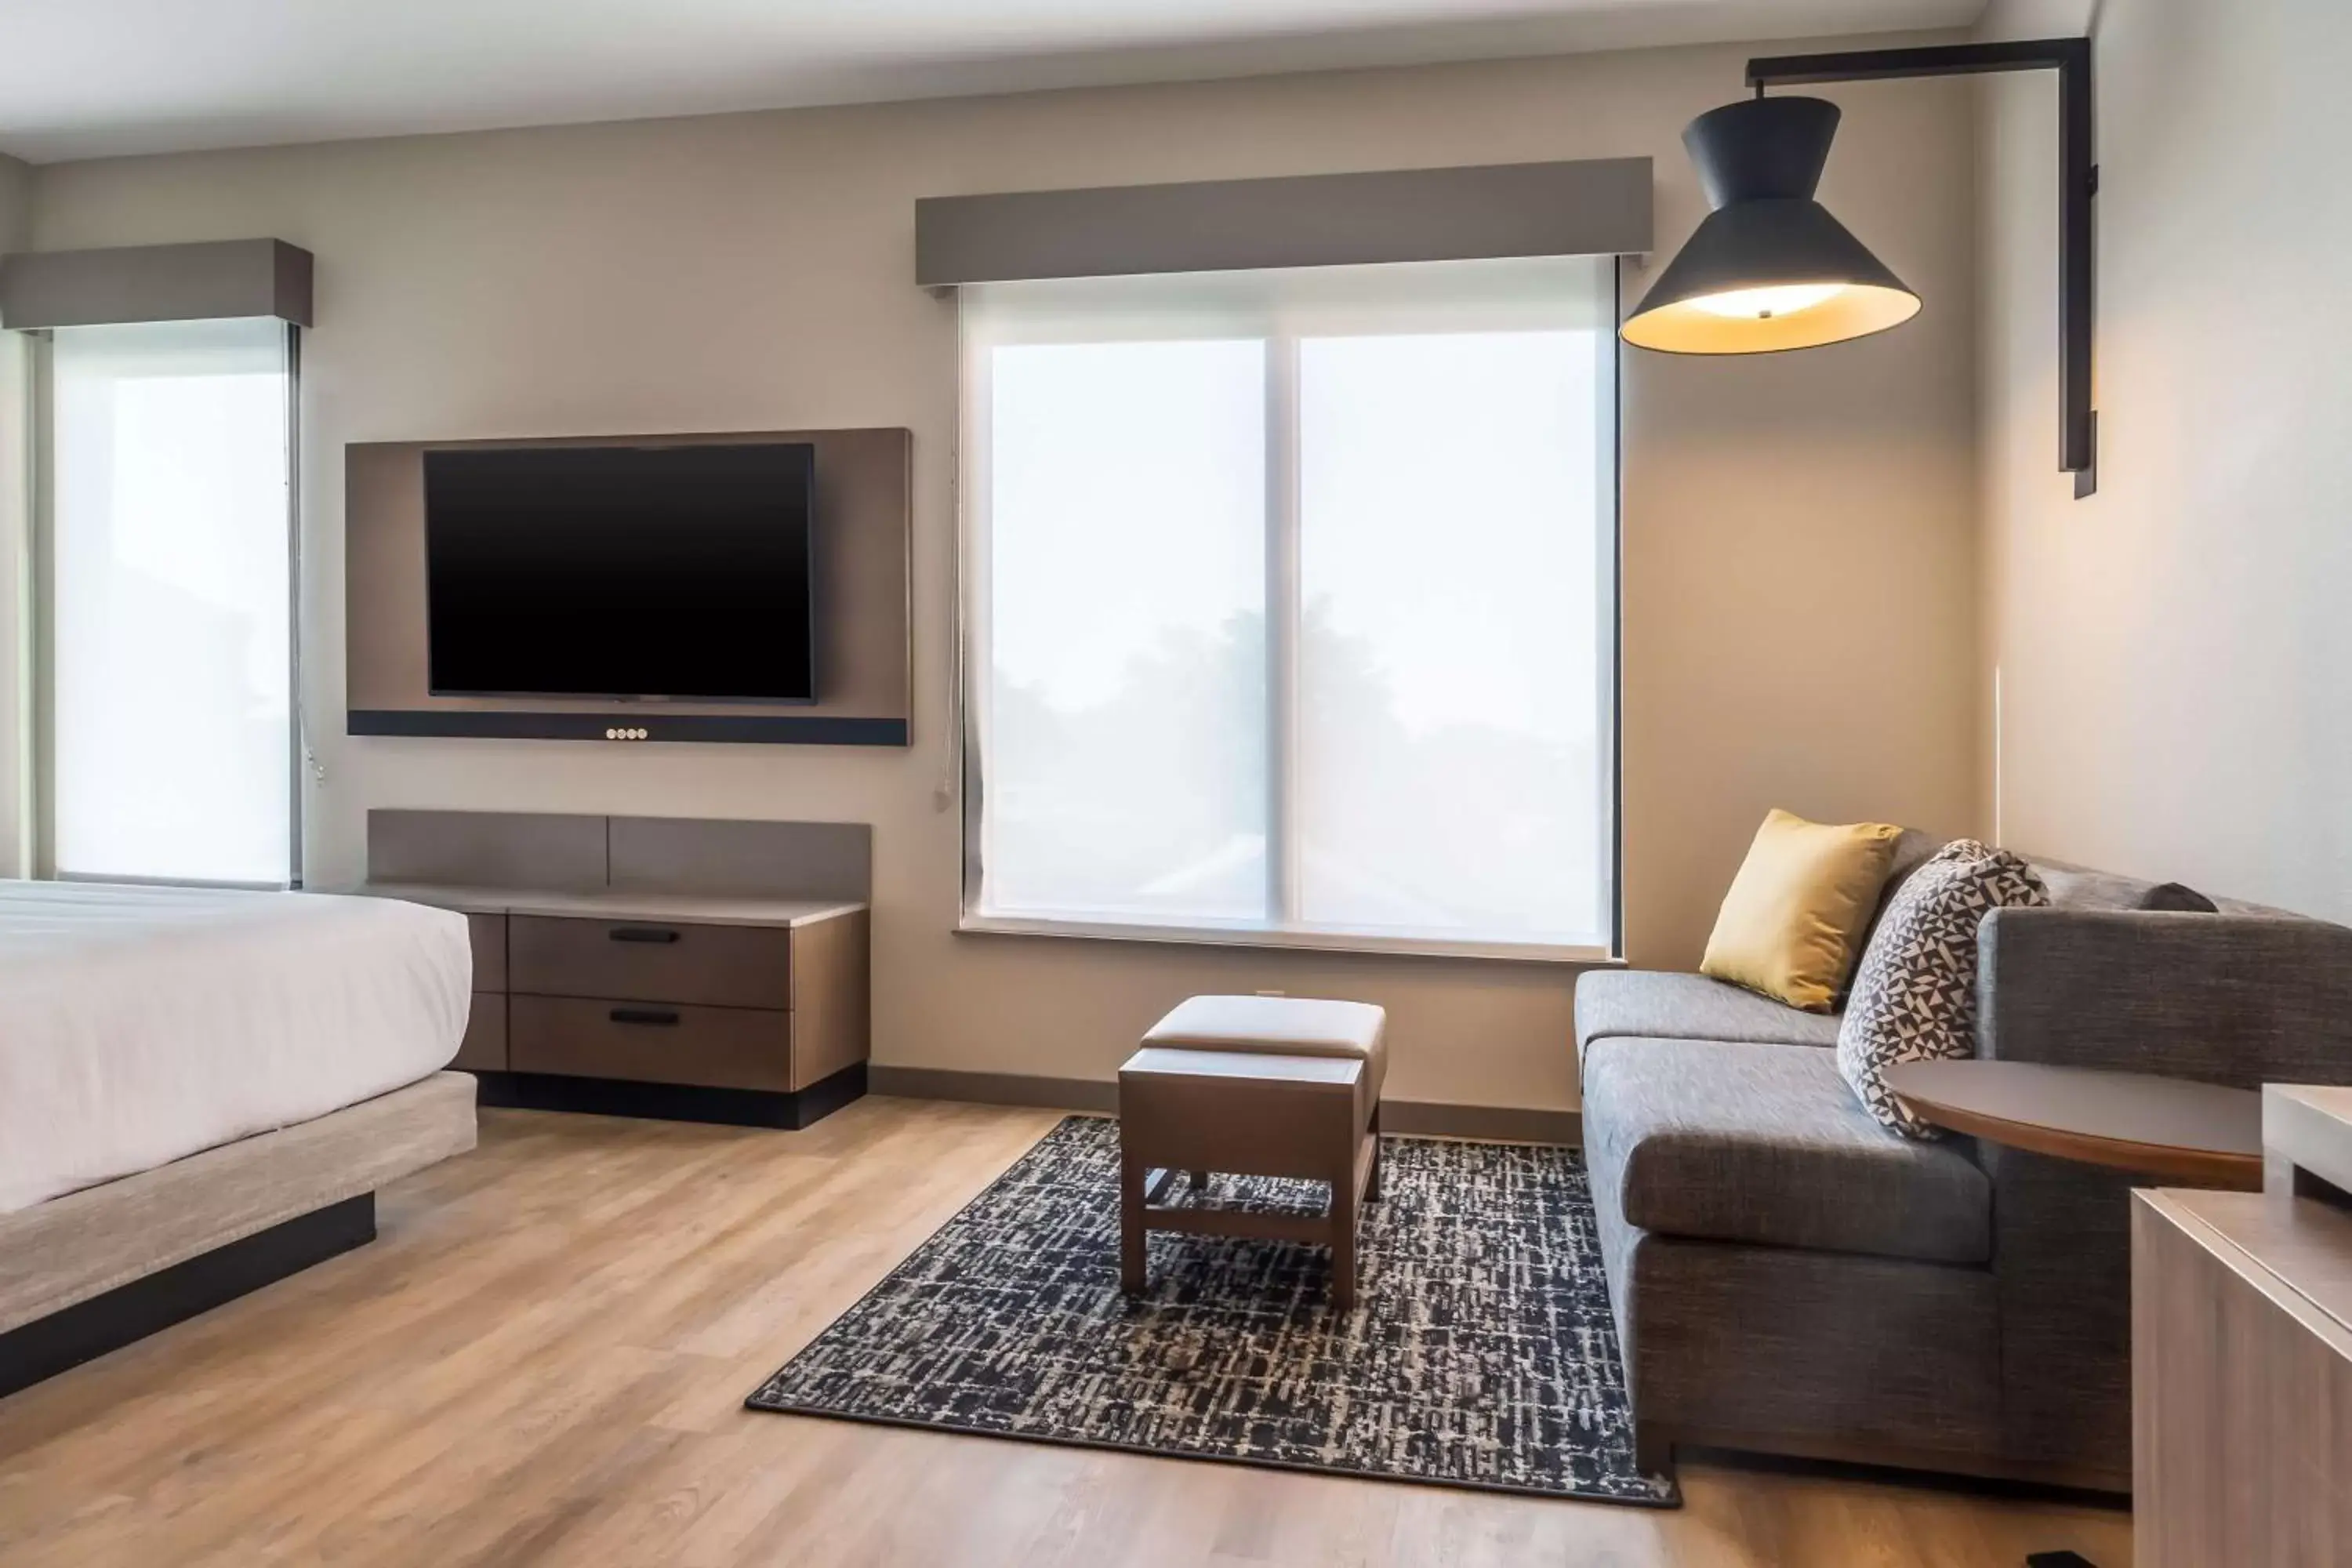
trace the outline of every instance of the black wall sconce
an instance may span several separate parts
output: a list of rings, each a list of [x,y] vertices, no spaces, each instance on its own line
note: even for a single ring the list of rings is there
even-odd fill
[[[1685,130],[1685,140],[1712,210],[1621,330],[1625,342],[1661,352],[1702,354],[1769,353],[1818,346],[1887,331],[1917,314],[1920,299],[1813,198],[1841,114],[1836,106],[1818,98],[1765,98],[1767,87],[2045,69],[2058,71],[2061,102],[2061,468],[2074,475],[2077,499],[2095,490],[2096,416],[2092,405],[2094,195],[2092,50],[2087,37],[1752,58],[1746,72],[1757,97],[1702,114]]]

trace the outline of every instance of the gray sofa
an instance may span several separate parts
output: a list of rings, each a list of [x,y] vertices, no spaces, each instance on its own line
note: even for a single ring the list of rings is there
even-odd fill
[[[1661,1468],[1680,1443],[2128,1490],[2130,1483],[2128,1178],[1966,1139],[1910,1142],[1873,1121],[1835,1070],[1836,1017],[1810,1015],[1694,974],[1598,970],[1580,976],[1575,999],[1586,1152],[1642,1459]],[[2052,864],[2041,868],[2053,906],[1995,911],[1980,928],[1979,1054],[1990,1058],[2159,1072],[2243,1088],[2267,1081],[2352,1082],[2352,930],[2238,903],[2213,914],[2143,911],[2147,884]],[[1936,847],[1926,835],[1906,834],[1890,890]]]

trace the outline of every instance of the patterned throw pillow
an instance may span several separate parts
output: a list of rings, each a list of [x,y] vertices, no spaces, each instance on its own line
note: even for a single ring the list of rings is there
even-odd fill
[[[1952,842],[1929,858],[1895,894],[1864,951],[1835,1047],[1840,1073],[1878,1121],[1915,1140],[1938,1137],[1941,1132],[1909,1111],[1885,1086],[1884,1069],[1905,1061],[1972,1057],[1975,1053],[1979,925],[1995,908],[2047,904],[2049,895],[2026,862],[2011,853],[1966,838]]]

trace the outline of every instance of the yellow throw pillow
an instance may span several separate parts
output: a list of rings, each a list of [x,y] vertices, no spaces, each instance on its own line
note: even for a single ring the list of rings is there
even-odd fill
[[[1768,814],[1722,905],[1700,969],[1704,974],[1761,993],[1808,1012],[1829,1013],[1848,976],[1889,870],[1899,826],[1885,824],[1820,826],[1777,808]]]

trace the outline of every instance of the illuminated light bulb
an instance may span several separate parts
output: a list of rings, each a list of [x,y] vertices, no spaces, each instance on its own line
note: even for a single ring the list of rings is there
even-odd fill
[[[1690,300],[1690,306],[1724,319],[1763,321],[1793,314],[1818,307],[1844,292],[1844,284],[1830,284],[1773,286],[1733,290]]]

